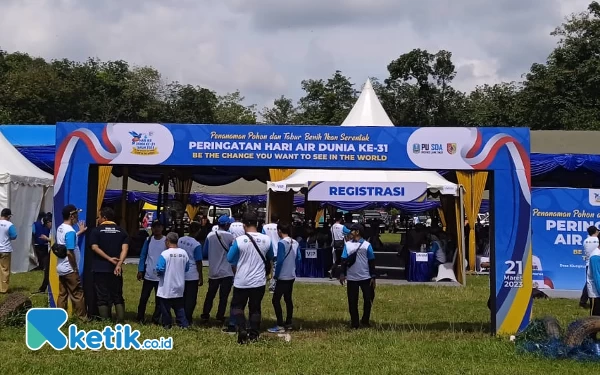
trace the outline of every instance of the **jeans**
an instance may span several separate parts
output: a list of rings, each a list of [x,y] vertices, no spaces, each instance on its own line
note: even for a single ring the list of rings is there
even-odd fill
[[[223,277],[225,278],[213,279],[208,279],[208,288],[203,308],[203,312],[201,318],[205,320],[209,319],[210,315],[217,292],[219,293],[219,302],[217,310],[216,319],[220,321],[224,319],[227,307],[227,301],[233,285],[233,277]]]
[[[197,303],[197,299],[199,286],[198,284],[199,280],[186,280],[185,283],[183,299],[184,299],[184,305],[185,315],[187,320],[190,325],[193,323],[193,313],[195,309]]]
[[[183,296],[179,298],[159,298],[159,304],[160,302],[162,321],[163,327],[168,328],[172,328],[172,320],[171,309],[174,310],[175,314],[176,321],[179,326],[186,329],[189,325],[185,315],[184,302]]]
[[[156,294],[158,287],[158,281],[152,281],[144,279],[143,281],[139,304],[138,305],[137,320],[141,322],[145,321],[145,316],[147,303],[153,290],[155,294],[155,308],[152,317],[152,322],[156,324],[160,324],[161,318],[160,320],[161,313],[159,299]]]
[[[294,280],[278,280],[276,284],[275,290],[272,298],[272,302],[275,312],[278,326],[288,326],[292,324],[293,310],[293,305],[292,296],[293,290]],[[284,323],[283,317],[283,313],[281,304],[281,300],[282,296],[284,300],[286,305],[286,319]]]
[[[370,316],[372,305],[374,298],[374,289],[370,286],[371,279],[365,279],[367,280],[355,281],[347,281],[347,292],[349,311],[351,319],[351,325],[354,329],[359,327],[359,312],[358,308],[359,296],[359,288],[362,292],[363,298],[363,316],[361,320],[362,324],[368,324],[370,320]]]
[[[261,320],[261,305],[265,292],[265,286],[253,288],[233,288],[232,307],[232,315],[234,316],[238,332],[245,331],[247,330],[250,337],[255,339],[259,336]],[[244,311],[248,304],[249,316],[249,329],[247,329],[246,324],[245,312]]]

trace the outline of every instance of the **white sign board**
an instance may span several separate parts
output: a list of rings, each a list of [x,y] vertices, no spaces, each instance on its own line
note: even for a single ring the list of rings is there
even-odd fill
[[[316,259],[317,257],[317,249],[306,249],[305,252],[305,259]]]
[[[383,182],[379,183],[375,182],[309,182],[308,201],[315,201],[361,202],[408,202],[416,200],[425,194],[427,190],[427,184],[424,182],[413,182],[401,183]]]
[[[414,255],[416,255],[416,262],[428,262],[428,253],[424,253],[418,252]]]

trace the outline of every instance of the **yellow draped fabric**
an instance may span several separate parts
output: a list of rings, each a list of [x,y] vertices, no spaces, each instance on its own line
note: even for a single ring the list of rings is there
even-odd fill
[[[464,197],[464,204],[465,212],[469,226],[469,247],[468,245],[469,253],[469,269],[475,272],[476,250],[475,226],[477,223],[477,218],[483,197],[483,194],[487,180],[488,172],[484,171],[478,171],[474,172],[470,171],[456,171],[459,184],[463,185],[465,190]]]
[[[454,206],[456,222],[457,237],[458,239],[457,244],[457,248],[456,265],[455,270],[458,283],[464,284],[465,274],[465,267],[464,262],[465,256],[463,246],[463,242],[461,234],[464,227],[462,228],[464,222],[461,217],[460,203],[459,199],[454,198],[455,203]],[[471,260],[468,265],[472,264]]]
[[[271,181],[280,181],[285,179],[295,172],[297,170],[293,169],[269,169],[270,177]]]
[[[196,216],[200,209],[200,207],[198,206],[194,206],[190,204],[187,204],[186,209],[186,211],[191,221],[194,221]]]
[[[98,183],[97,204],[97,208],[98,212],[101,209],[104,198],[110,179],[112,171],[112,166],[98,166]]]
[[[323,209],[319,209],[315,217],[315,228],[318,228],[320,219],[324,216],[325,212],[325,210]]]
[[[445,215],[444,211],[442,207],[438,207],[437,212],[438,210],[438,215],[440,219],[440,221],[442,225],[443,230],[446,231],[447,229],[447,224]]]

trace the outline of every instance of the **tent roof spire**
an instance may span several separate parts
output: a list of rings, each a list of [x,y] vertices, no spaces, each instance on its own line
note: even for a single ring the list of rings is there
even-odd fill
[[[367,80],[358,99],[350,112],[344,121],[340,126],[394,126],[394,125],[385,111],[378,98],[374,90],[370,79]]]

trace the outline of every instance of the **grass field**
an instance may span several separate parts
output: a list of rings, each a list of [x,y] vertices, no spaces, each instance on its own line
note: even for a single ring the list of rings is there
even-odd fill
[[[219,327],[165,330],[161,327],[132,325],[142,333],[141,339],[173,336],[174,346],[172,352],[97,351],[57,352],[47,347],[37,352],[29,351],[24,342],[25,328],[0,327],[0,374],[181,374],[464,374],[566,374],[599,373],[600,365],[570,361],[554,361],[516,353],[514,346],[508,340],[491,337],[489,333],[489,313],[487,307],[488,279],[484,277],[470,277],[466,288],[418,286],[378,286],[373,315],[374,328],[351,332],[347,327],[348,315],[344,288],[338,285],[319,285],[297,284],[295,288],[296,329],[289,344],[274,335],[264,334],[259,342],[246,346],[237,345],[234,337],[221,333]],[[534,316],[555,315],[564,325],[587,314],[579,308],[576,300],[535,300]],[[135,279],[135,266],[125,266],[126,304],[129,317],[134,317],[141,285]],[[16,290],[29,294],[38,287],[42,276],[41,272],[12,275],[11,286]],[[268,293],[263,304],[263,329],[274,325],[274,314]],[[35,306],[46,306],[45,296],[32,296]],[[206,287],[202,287],[195,316],[199,315]],[[102,329],[100,323],[87,323],[79,328]],[[151,303],[147,311],[154,309]]]

